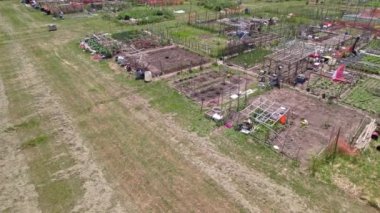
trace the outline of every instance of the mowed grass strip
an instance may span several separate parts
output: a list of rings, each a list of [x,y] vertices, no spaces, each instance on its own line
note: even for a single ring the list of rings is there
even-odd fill
[[[119,82],[113,78],[113,73],[106,62],[97,63],[90,60],[90,56],[79,49],[77,41],[72,41],[67,45],[50,49],[39,43],[40,48],[33,50],[33,59],[38,62],[38,68],[44,75],[45,80],[51,85],[55,93],[64,98],[64,106],[70,112],[83,136],[90,144],[95,154],[105,169],[105,174],[110,181],[118,185],[118,190],[124,200],[134,203],[141,211],[164,210],[185,211],[189,209],[197,209],[207,211],[236,211],[240,209],[211,179],[198,171],[177,153],[169,147],[167,141],[171,138],[163,138],[154,130],[144,128],[144,123],[133,117],[133,110],[126,108],[118,99],[123,98],[128,98],[128,93],[135,89],[121,87]],[[161,122],[156,120],[147,122]]]
[[[15,45],[21,45],[23,49],[28,47],[23,46],[30,41],[20,41],[17,36],[16,40],[11,40],[6,44],[0,44],[0,59],[7,62],[0,64],[0,77],[3,82],[8,101],[9,118],[13,125],[4,131],[14,131],[20,141],[20,148],[26,157],[31,181],[35,186],[38,195],[39,207],[44,212],[64,212],[70,210],[75,204],[77,198],[82,196],[81,180],[75,175],[69,179],[61,179],[53,174],[74,165],[73,161],[64,145],[55,143],[54,135],[49,134],[53,132],[49,127],[49,118],[44,115],[37,114],[36,105],[36,97],[30,92],[33,88],[26,88],[21,77],[23,73],[28,71],[24,64],[19,62],[20,57],[14,57],[19,55],[14,53]],[[0,25],[1,30],[7,31],[11,30],[10,34],[18,34],[19,30],[22,32],[30,32],[31,28],[27,23],[29,18],[19,14],[29,13],[28,9],[19,4],[7,2],[0,2],[0,13],[6,25]],[[28,55],[22,55],[22,57],[31,57]],[[29,36],[25,33],[25,37]]]

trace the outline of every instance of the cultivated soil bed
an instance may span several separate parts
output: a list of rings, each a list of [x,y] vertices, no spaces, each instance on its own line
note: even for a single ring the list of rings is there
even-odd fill
[[[310,74],[310,79],[307,84],[307,88],[309,88],[310,92],[310,94],[312,94],[319,97],[332,98],[338,98],[349,89],[352,85],[348,82],[341,82],[333,81],[330,76],[322,76],[315,74]]]
[[[182,77],[181,76],[174,80],[173,84],[175,88],[189,98],[196,102],[202,104],[202,100],[205,107],[212,107],[219,106],[224,103],[230,100],[229,96],[239,93],[239,91],[244,91],[246,87],[248,89],[254,83],[254,79],[250,76],[242,74],[236,73],[229,73],[222,71],[218,71],[211,69],[205,71]]]
[[[289,107],[290,108],[288,122],[289,125],[278,135],[281,140],[275,140],[273,145],[276,145],[283,149],[284,154],[299,159],[301,163],[305,163],[327,146],[332,135],[336,135],[339,128],[341,128],[340,136],[343,137],[349,141],[353,138],[362,124],[362,119],[364,119],[364,115],[358,112],[335,104],[329,105],[315,98],[313,98],[295,91],[283,88],[284,89],[276,89],[259,97],[264,97],[270,100],[275,101]],[[305,118],[308,122],[308,125],[302,127],[301,120]]]
[[[197,54],[181,48],[174,46],[167,46],[169,47],[158,48],[130,55],[125,55],[128,61],[135,61],[136,67],[131,67],[134,68],[140,66],[152,72],[153,76],[159,76],[169,74],[180,71],[185,69],[189,69],[195,67],[208,63],[208,59]]]

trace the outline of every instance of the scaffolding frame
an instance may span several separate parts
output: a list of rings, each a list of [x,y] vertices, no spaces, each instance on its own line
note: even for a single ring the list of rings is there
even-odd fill
[[[287,114],[289,110],[289,108],[278,103],[265,98],[260,97],[260,98],[255,99],[251,104],[241,111],[240,112],[241,116],[243,119],[247,119],[253,117],[254,117],[255,123],[256,122],[265,126],[270,129],[280,120],[282,116]]]
[[[285,82],[289,84],[293,83],[296,78],[298,74],[303,73],[307,70],[308,63],[307,59],[310,54],[316,53],[317,47],[313,45],[310,45],[304,42],[296,42],[288,47],[279,50],[269,55],[264,58],[263,66],[263,70],[265,70],[270,74],[277,74],[283,82]]]

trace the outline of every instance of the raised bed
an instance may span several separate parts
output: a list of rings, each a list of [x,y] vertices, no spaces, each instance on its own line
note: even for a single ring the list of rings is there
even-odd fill
[[[91,52],[92,54],[96,54],[95,53],[100,55],[104,58],[109,58],[118,53],[122,47],[122,43],[119,42],[113,39],[106,34],[94,34],[90,36],[83,39],[80,44],[80,47],[87,51]]]
[[[203,65],[209,62],[208,59],[200,55],[179,47],[175,46],[168,46],[166,47],[158,48],[142,51],[133,52],[129,53],[122,53],[118,55],[124,57],[125,61],[122,65],[127,67],[127,70],[135,70],[140,68],[151,71],[154,77],[171,74],[185,69],[191,69],[191,68]]]
[[[330,78],[323,76],[315,75],[311,75],[307,86],[309,90],[310,93],[316,96],[320,96],[320,97],[328,99],[329,98],[339,98],[343,93],[349,89],[351,84],[347,83],[337,82],[335,82]]]
[[[168,43],[169,42],[163,40],[147,31],[137,30],[129,30],[127,31],[121,32],[113,34],[112,37],[113,38],[124,43],[124,46],[126,48],[121,51],[125,52],[131,52],[145,50],[152,49],[167,45]]]
[[[216,70],[211,68],[203,72],[183,75],[178,75],[173,82],[173,87],[189,98],[200,104],[203,104],[204,107],[210,108],[217,107],[221,107],[232,99],[229,97],[234,94],[236,95],[241,91],[243,91],[251,87],[254,80],[251,76],[246,75],[239,72],[227,71]]]

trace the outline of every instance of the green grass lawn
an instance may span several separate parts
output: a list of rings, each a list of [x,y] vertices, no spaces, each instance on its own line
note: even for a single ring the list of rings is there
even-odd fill
[[[311,168],[314,175],[322,181],[331,184],[337,184],[337,178],[342,177],[349,178],[347,179],[357,187],[354,188],[350,185],[348,190],[356,190],[360,193],[362,197],[368,201],[370,205],[375,205],[375,202],[380,201],[380,185],[377,183],[380,179],[380,155],[376,148],[380,143],[373,141],[367,149],[362,152],[358,156],[352,157],[342,155],[338,155],[333,161],[331,157],[324,156],[314,159],[313,165]]]
[[[163,21],[167,20],[171,20],[175,18],[175,17],[172,11],[164,8],[164,9],[160,8],[140,7],[133,7],[119,13],[117,17],[120,20],[124,20],[137,19],[137,24],[143,24],[154,23]]]
[[[222,10],[226,8],[233,8],[238,6],[238,5],[237,1],[231,0],[199,0],[198,2],[197,0],[197,5],[199,5],[211,10],[218,11]]]
[[[112,38],[116,39],[117,40],[122,41],[127,43],[134,39],[141,37],[142,32],[138,30],[128,30],[126,31],[121,32],[113,34],[112,33]]]
[[[173,38],[174,43],[178,43],[183,45],[197,52],[206,52],[212,56],[216,56],[226,47],[227,43],[226,38],[220,36],[215,33],[212,33],[209,31],[197,28],[184,24],[176,24],[178,25],[171,26],[165,29],[161,27],[157,30],[163,30],[172,40]]]
[[[228,60],[231,62],[242,67],[248,66],[246,67],[249,67],[247,68],[252,67],[258,63],[262,62],[265,56],[271,53],[271,51],[266,49],[255,49],[255,50],[248,52],[239,54],[239,55]]]

